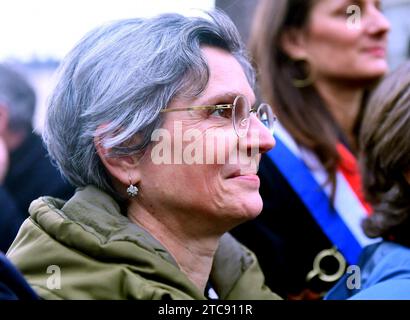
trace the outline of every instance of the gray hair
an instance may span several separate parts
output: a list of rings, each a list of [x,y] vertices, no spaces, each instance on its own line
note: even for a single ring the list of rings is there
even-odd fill
[[[179,96],[194,97],[200,95],[206,87],[209,77],[209,69],[201,51],[201,46],[208,45],[222,48],[232,54],[242,66],[251,86],[254,87],[255,79],[253,68],[250,64],[243,44],[236,28],[230,19],[223,13],[216,11],[209,14],[209,18],[195,17],[187,17],[177,14],[166,14],[146,19],[131,19],[119,21],[100,27],[86,35],[68,55],[60,68],[60,79],[50,100],[43,137],[51,155],[64,175],[73,185],[80,186],[92,184],[112,194],[117,195],[95,149],[94,138],[99,137],[103,146],[112,150],[112,156],[119,156],[143,153],[151,141],[152,131],[161,126],[160,110],[167,107],[171,100]]]
[[[11,67],[4,64],[0,64],[0,105],[6,107],[9,113],[8,128],[13,131],[31,131],[36,102],[36,96],[33,89],[25,78]]]

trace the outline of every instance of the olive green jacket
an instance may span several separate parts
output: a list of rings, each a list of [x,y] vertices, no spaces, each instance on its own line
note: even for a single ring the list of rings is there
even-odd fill
[[[79,190],[68,202],[48,197],[43,197],[36,200],[30,206],[30,216],[23,224],[7,255],[20,270],[37,293],[45,299],[205,299],[204,295],[186,276],[179,268],[174,259],[159,242],[146,231],[121,214],[118,204],[109,195],[91,186]],[[210,280],[221,299],[279,299],[264,284],[264,277],[253,253],[242,246],[227,233],[221,238],[219,247],[215,255]]]

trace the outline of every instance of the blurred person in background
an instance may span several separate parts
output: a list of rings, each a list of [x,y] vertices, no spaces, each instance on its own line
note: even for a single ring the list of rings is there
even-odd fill
[[[14,238],[21,224],[28,216],[28,210],[30,202],[43,195],[52,195],[65,199],[70,197],[73,192],[73,188],[63,180],[59,172],[51,163],[40,137],[33,132],[32,121],[35,109],[36,97],[33,89],[24,77],[8,65],[0,64],[0,208],[0,250],[6,252]]]
[[[410,58],[410,0],[385,0],[381,3],[383,4],[383,12],[391,24],[391,30],[388,43],[388,59],[390,67],[394,69]]]
[[[373,214],[364,221],[363,226],[365,232],[370,238],[382,237],[384,241],[369,246],[364,249],[355,273],[346,274],[328,295],[326,299],[410,299],[410,63],[401,66],[384,80],[371,97],[364,119],[360,135],[360,161],[365,195],[374,208]]]
[[[89,33],[65,58],[60,71],[60,78],[50,101],[43,137],[50,153],[67,179],[79,189],[68,202],[45,196],[32,203],[30,213],[7,255],[14,262],[42,299],[278,299],[264,284],[264,278],[254,254],[240,244],[226,232],[242,222],[255,218],[262,209],[257,168],[261,155],[275,145],[272,133],[274,118],[270,105],[256,105],[253,88],[255,76],[235,27],[227,16],[217,12],[206,18],[167,14],[148,19],[130,19],[107,24]],[[164,156],[176,159],[175,146],[181,144],[184,150],[188,143],[178,132],[177,125],[184,134],[197,130],[199,140],[215,129],[220,130],[216,140],[229,138],[234,144],[225,146],[221,153],[205,145],[213,160],[222,154],[225,160],[242,142],[244,146],[236,156],[251,154],[252,162],[245,164],[237,160],[219,163],[156,162],[152,152],[161,144],[152,136],[157,128],[169,133],[170,150],[163,150]],[[45,272],[50,265],[60,269],[61,286],[50,286],[48,282],[50,275]],[[252,133],[258,134],[258,139],[251,139]]]
[[[319,299],[343,274],[347,264],[356,263],[363,247],[374,241],[363,234],[360,223],[372,210],[361,195],[360,177],[356,163],[357,145],[357,135],[368,91],[388,70],[386,59],[386,46],[389,24],[380,10],[380,2],[375,0],[360,0],[361,19],[357,19],[357,7],[350,7],[358,2],[343,0],[262,0],[255,14],[250,46],[258,71],[262,98],[273,106],[280,121],[277,127],[277,146],[262,157],[259,172],[261,183],[260,191],[264,202],[263,211],[257,219],[240,226],[233,233],[238,239],[256,253],[271,289],[290,299]]]

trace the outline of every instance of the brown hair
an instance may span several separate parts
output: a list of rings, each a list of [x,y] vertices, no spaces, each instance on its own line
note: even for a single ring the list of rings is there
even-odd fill
[[[360,134],[360,160],[363,178],[363,184],[368,201],[373,205],[374,213],[364,221],[363,226],[366,234],[371,237],[382,236],[386,238],[403,244],[410,245],[410,223],[409,219],[410,207],[410,187],[403,174],[410,170],[410,63],[406,63],[383,80],[370,99]]]
[[[341,130],[314,86],[310,86],[302,88],[296,88],[293,83],[294,79],[305,78],[303,67],[296,64],[282,49],[280,45],[280,38],[287,29],[304,29],[309,21],[310,13],[317,0],[261,0],[254,19],[250,43],[250,49],[256,64],[256,68],[260,71],[258,75],[262,97],[273,105],[282,124],[290,133],[298,144],[313,151],[322,163],[328,174],[330,183],[335,187],[336,172],[339,161],[339,156],[336,149],[336,145],[341,135]],[[355,133],[357,133],[362,110],[358,116]]]

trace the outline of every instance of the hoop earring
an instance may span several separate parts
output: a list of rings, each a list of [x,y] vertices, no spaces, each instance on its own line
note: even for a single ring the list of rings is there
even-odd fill
[[[129,176],[129,181],[130,185],[128,186],[127,190],[126,190],[129,196],[132,197],[132,198],[137,196],[138,195],[138,191],[139,191],[138,187],[133,184],[132,183],[130,175]]]
[[[297,88],[304,88],[309,86],[313,84],[314,80],[313,72],[312,71],[311,67],[309,67],[308,69],[307,76],[306,75],[305,79],[292,79],[292,81],[293,85]],[[294,60],[294,64],[299,63],[304,63],[307,65],[309,65],[306,59],[297,59],[299,60]]]

